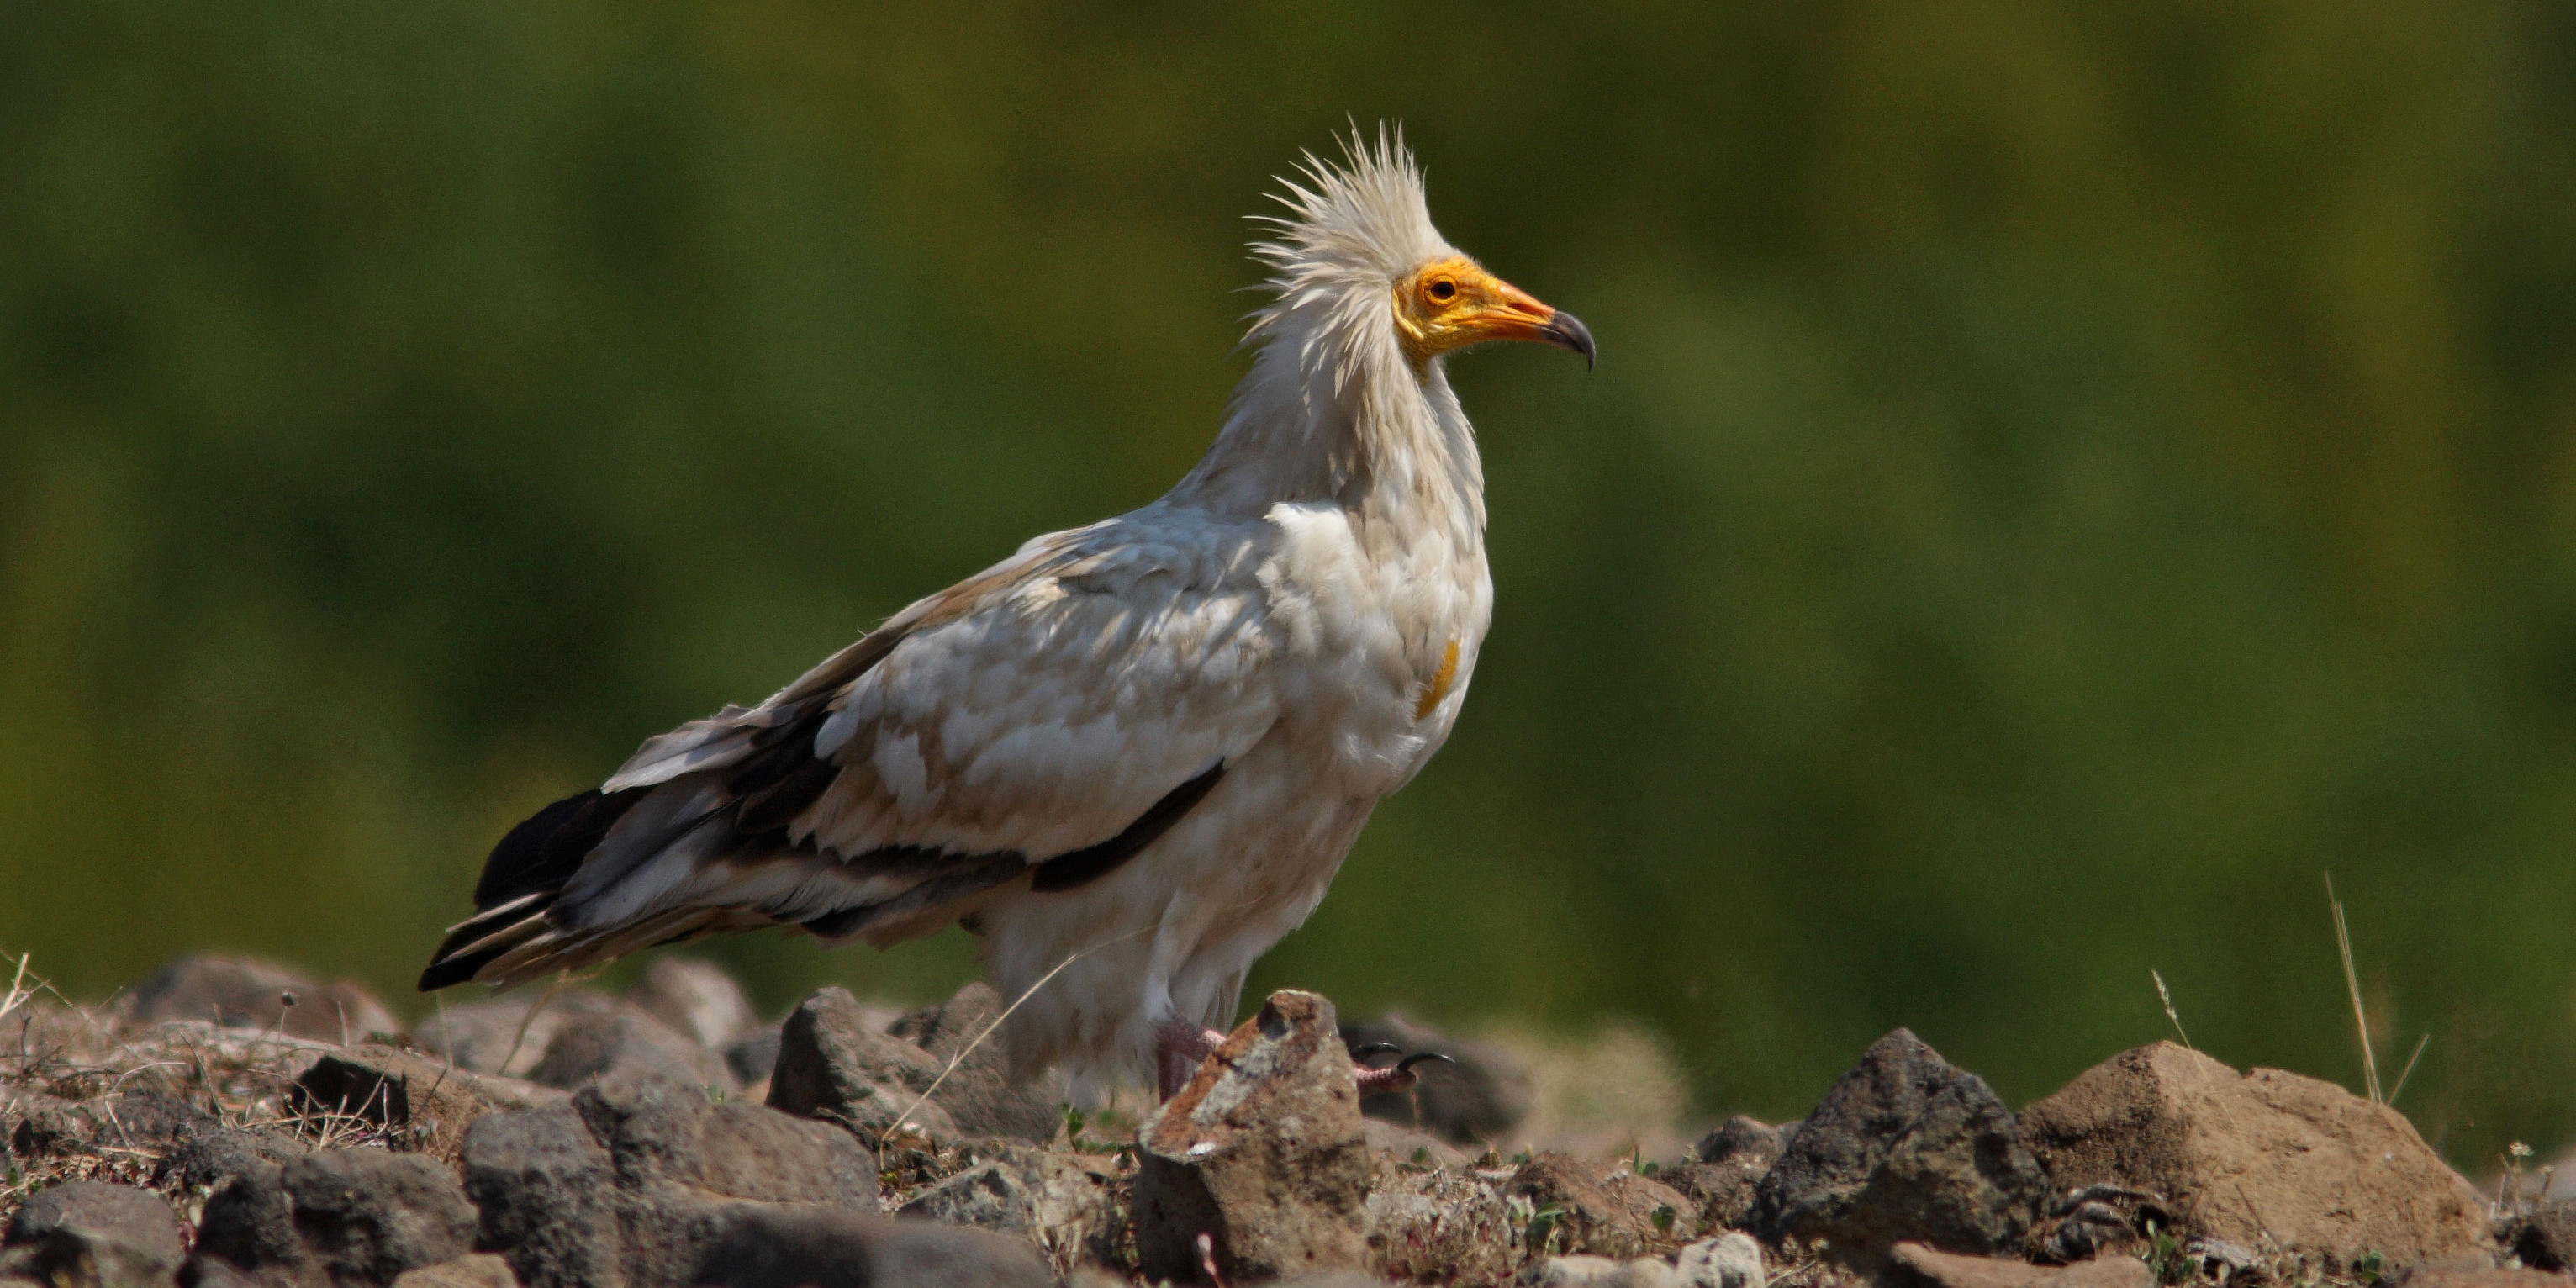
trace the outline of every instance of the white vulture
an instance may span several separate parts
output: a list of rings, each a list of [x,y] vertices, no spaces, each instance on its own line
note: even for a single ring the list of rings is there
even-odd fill
[[[1168,1097],[1234,1018],[1247,968],[1313,911],[1376,804],[1418,772],[1452,731],[1492,616],[1481,464],[1472,428],[1444,372],[1445,355],[1493,339],[1543,342],[1594,357],[1586,327],[1489,273],[1435,230],[1411,153],[1382,131],[1374,144],[1354,136],[1340,165],[1308,157],[1256,257],[1272,272],[1245,342],[1259,349],[1202,461],[1158,501],[1091,526],[1034,537],[1007,560],[910,606],[754,708],[733,706],[649,740],[599,788],[545,807],[496,844],[474,893],[477,914],[452,929],[419,982],[424,992],[473,979],[506,986],[660,944],[773,925],[882,946],[962,922],[1006,999],[1039,985],[1003,1028],[1014,1069],[1029,1075],[1055,1065],[1093,1082],[1153,1079]],[[1364,1069],[1364,1086],[1405,1086],[1410,1074]]]

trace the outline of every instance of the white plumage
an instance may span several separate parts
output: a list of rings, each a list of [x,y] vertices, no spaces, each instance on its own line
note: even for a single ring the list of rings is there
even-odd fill
[[[1277,239],[1257,247],[1275,296],[1250,329],[1259,350],[1206,457],[1162,499],[1115,519],[1033,539],[1008,560],[912,606],[757,707],[728,709],[648,741],[601,789],[548,807],[496,846],[476,894],[478,915],[454,929],[421,983],[426,990],[471,977],[505,985],[658,943],[777,923],[882,945],[961,920],[978,933],[996,987],[1013,997],[1063,967],[1016,1012],[1006,1032],[1016,1065],[1119,1078],[1147,1077],[1163,1035],[1229,1023],[1249,965],[1313,910],[1378,800],[1410,780],[1450,734],[1492,615],[1481,472],[1474,435],[1442,371],[1442,354],[1486,339],[1533,339],[1592,353],[1582,325],[1491,277],[1444,241],[1429,220],[1419,172],[1399,141],[1383,135],[1289,184]]]

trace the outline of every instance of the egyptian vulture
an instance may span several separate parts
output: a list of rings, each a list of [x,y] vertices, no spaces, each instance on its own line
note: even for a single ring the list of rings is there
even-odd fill
[[[1451,733],[1492,615],[1480,458],[1472,429],[1443,370],[1446,355],[1489,340],[1536,341],[1595,356],[1584,325],[1485,271],[1430,223],[1421,173],[1400,136],[1350,139],[1340,164],[1308,157],[1255,256],[1271,273],[1246,341],[1259,350],[1204,458],[1159,501],[1083,528],[1034,537],[1005,561],[915,603],[753,708],[733,706],[650,739],[600,787],[543,808],[495,845],[473,894],[477,913],[451,930],[419,982],[425,992],[472,979],[507,986],[656,945],[773,925],[880,947],[958,922],[977,935],[993,982],[1009,998],[1040,984],[1003,1029],[1013,1066],[1025,1076],[1055,1065],[1094,1082],[1154,1080],[1168,1097],[1234,1017],[1247,968],[1314,909],[1377,803],[1414,776]],[[1367,1086],[1410,1077],[1384,1068],[1361,1074]]]

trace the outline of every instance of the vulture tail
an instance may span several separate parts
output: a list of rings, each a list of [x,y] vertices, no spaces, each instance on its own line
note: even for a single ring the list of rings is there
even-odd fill
[[[595,789],[555,802],[514,827],[492,850],[474,892],[477,914],[452,928],[418,982],[423,993],[471,980],[488,965],[545,928],[544,915],[586,857],[625,813],[651,789],[639,787],[607,794]]]

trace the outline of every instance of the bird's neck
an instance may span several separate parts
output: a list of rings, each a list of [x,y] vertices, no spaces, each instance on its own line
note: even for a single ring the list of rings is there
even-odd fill
[[[1406,544],[1420,536],[1444,536],[1463,548],[1481,549],[1485,518],[1482,469],[1474,435],[1437,359],[1417,368],[1397,344],[1390,325],[1383,336],[1292,324],[1272,333],[1232,398],[1223,427],[1203,459],[1166,498],[1167,502],[1256,518],[1280,504],[1337,504],[1359,525]]]

